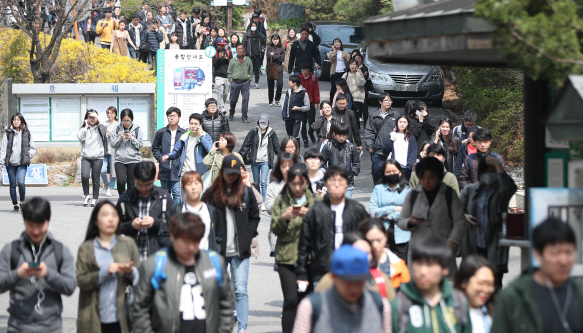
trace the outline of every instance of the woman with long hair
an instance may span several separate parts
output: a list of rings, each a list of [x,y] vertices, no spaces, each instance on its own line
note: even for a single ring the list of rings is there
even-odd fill
[[[14,207],[12,213],[18,213],[25,199],[25,181],[27,170],[31,160],[36,155],[36,147],[24,117],[21,113],[17,113],[11,117],[10,126],[6,128],[2,143],[0,161],[0,174],[3,170],[4,166],[6,167],[9,179],[10,189],[10,196]],[[16,192],[17,184],[20,197],[20,207],[18,204]]]
[[[298,291],[297,278],[295,272],[295,266],[298,256],[298,246],[303,219],[308,210],[322,197],[314,195],[311,188],[307,168],[303,165],[297,164],[288,169],[287,176],[287,182],[283,187],[280,194],[276,197],[272,212],[271,230],[277,237],[275,252],[275,260],[279,276],[284,299],[282,317],[282,327],[283,333],[292,333],[298,301]]]
[[[84,195],[83,206],[95,206],[99,195],[100,183],[100,175],[102,168],[104,156],[107,152],[107,141],[106,137],[107,131],[107,126],[99,123],[99,116],[96,110],[91,109],[86,112],[83,124],[77,133],[77,137],[82,144],[81,155],[81,178]],[[89,181],[90,171],[93,186],[92,200],[89,194]]]
[[[319,151],[323,142],[328,139],[328,135],[332,130],[334,122],[332,116],[332,105],[330,101],[327,100],[320,103],[320,117],[318,117],[312,125],[312,129],[317,133],[318,137],[318,143],[317,147]]]
[[[299,39],[297,36],[296,29],[292,27],[288,28],[288,32],[287,36],[284,41],[282,41],[285,51],[285,59],[283,64],[283,68],[287,70],[288,69],[290,53],[291,53],[291,48],[294,42],[298,40]]]
[[[199,244],[199,249],[207,250],[208,249],[220,252],[220,245],[218,242],[217,235],[220,234],[220,217],[219,212],[214,206],[207,204],[201,200],[203,187],[203,182],[200,173],[193,171],[188,171],[183,174],[181,178],[181,199],[180,204],[176,204],[169,208],[166,219],[169,222],[174,215],[188,212],[199,216],[205,225],[205,233]]]
[[[141,161],[141,149],[143,146],[142,132],[138,124],[133,123],[134,117],[131,109],[127,108],[120,112],[121,125],[117,126],[111,135],[111,145],[115,150],[115,170],[117,178],[117,190],[120,197],[126,190],[126,184],[128,189],[135,187],[134,178],[134,171],[135,165]]]
[[[389,249],[403,260],[407,261],[408,245],[411,236],[411,232],[400,229],[397,224],[405,200],[410,190],[409,184],[404,177],[403,170],[400,163],[393,159],[388,159],[384,163],[381,169],[382,175],[380,178],[380,183],[375,186],[370,199],[369,210],[371,216],[382,219],[384,228],[387,232]]]
[[[378,269],[391,278],[391,287],[398,291],[401,285],[410,281],[411,277],[408,269],[405,260],[399,257],[386,247],[388,238],[387,237],[384,225],[384,221],[378,218],[369,218],[362,221],[359,225],[358,229],[371,244],[372,249],[373,261]]]
[[[405,179],[407,180],[411,177],[411,173],[417,159],[417,143],[409,128],[409,118],[405,115],[401,115],[397,117],[397,125],[396,130],[387,137],[383,146],[383,152],[387,157],[390,153],[394,159],[401,165]]]
[[[331,63],[330,68],[330,82],[334,82],[338,79],[342,77],[345,72],[347,65],[350,60],[350,56],[347,51],[344,50],[342,42],[339,38],[335,38],[332,43],[332,48],[330,52],[328,52],[327,56]],[[335,85],[332,84],[330,91],[330,101],[334,100],[335,95],[337,90]]]
[[[128,31],[126,30],[127,22],[124,20],[119,21],[117,30],[114,30],[112,36],[112,42],[110,48],[110,52],[116,53],[126,57],[130,56],[128,47],[128,43],[132,48],[137,49],[133,42]]]
[[[247,285],[249,270],[249,258],[251,254],[251,241],[257,234],[257,228],[260,220],[257,202],[251,189],[246,186],[241,175],[241,169],[244,169],[244,164],[236,156],[231,154],[222,159],[222,166],[219,170],[216,178],[209,189],[205,192],[203,201],[216,207],[219,211],[221,217],[219,229],[221,230],[220,238],[221,254],[231,266],[234,286],[237,301],[236,308],[239,333],[247,330],[249,307]]]
[[[444,166],[446,170],[453,173],[454,169],[455,163],[459,149],[460,144],[459,140],[453,133],[453,127],[452,122],[449,118],[445,117],[440,120],[438,128],[432,140],[436,144],[441,144],[445,149],[447,154]]]
[[[368,116],[368,106],[364,106],[365,98],[365,93],[366,79],[364,75],[361,71],[356,60],[351,58],[348,65],[349,71],[343,74],[341,78],[345,79],[350,90],[352,99],[352,109],[355,113],[359,126],[360,128],[360,119],[366,119]],[[366,114],[363,113],[366,108]]]
[[[255,80],[254,88],[259,89],[258,83],[259,81],[259,76],[261,68],[262,58],[263,49],[265,44],[265,40],[262,33],[258,30],[258,24],[252,20],[249,31],[245,33],[242,43],[245,47],[245,55],[251,59],[253,64],[253,69]]]
[[[235,147],[236,143],[236,138],[234,134],[227,132],[219,134],[219,140],[213,143],[212,149],[208,153],[203,159],[203,163],[207,166],[207,170],[211,170],[212,174],[211,178],[213,182],[217,178],[219,170],[222,165],[223,158],[229,155],[233,154],[243,163],[243,159],[239,153],[233,151]]]
[[[487,306],[496,290],[494,269],[490,262],[484,257],[477,255],[470,255],[463,259],[454,279],[454,288],[463,292],[467,299],[469,307],[470,316],[473,332],[489,333],[492,326],[492,321],[491,310]]]
[[[417,144],[418,153],[420,153],[422,149],[422,143],[430,140],[435,131],[435,127],[432,125],[427,117],[428,115],[428,109],[426,103],[418,100],[408,100],[405,105],[404,109],[404,113],[408,116],[410,124],[410,129],[412,133],[415,137]]]
[[[270,39],[270,43],[267,47],[266,54],[268,63],[273,63],[277,64],[278,71],[277,86],[277,90],[275,93],[275,106],[280,106],[280,101],[282,93],[283,81],[283,63],[285,60],[285,50],[282,45],[280,36],[277,34],[273,34]],[[273,107],[274,95],[274,91],[275,79],[268,79],[268,97],[269,105]]]
[[[111,105],[106,111],[107,119],[105,122],[105,126],[107,126],[106,134],[107,144],[107,152],[104,157],[101,172],[101,176],[104,186],[100,193],[108,197],[112,197],[111,191],[115,186],[116,175],[115,177],[115,151],[113,147],[111,147],[111,136],[113,132],[119,124],[118,119],[117,108]],[[110,176],[108,180],[107,173],[108,168],[109,166]]]
[[[79,247],[76,264],[76,272],[77,282],[80,289],[77,323],[78,332],[111,332],[130,333],[126,312],[126,288],[131,285],[135,287],[139,280],[139,273],[137,268],[141,262],[137,246],[133,238],[121,235],[119,226],[120,218],[115,206],[110,201],[101,201],[95,207],[91,215],[84,243]]]
[[[230,38],[230,40],[229,44],[232,51],[232,57],[233,59],[236,55],[236,52],[234,51],[240,43],[239,36],[235,33],[233,33]]]
[[[200,50],[204,39],[209,39],[210,37],[210,32],[212,25],[210,15],[202,15],[200,23],[196,26],[195,32],[196,44],[196,48]]]
[[[332,101],[333,103],[333,107],[336,107],[336,100],[339,94],[341,94],[341,93],[346,95],[347,104],[346,108],[350,110],[352,110],[353,106],[353,99],[351,91],[348,85],[346,80],[342,78],[338,78],[334,83],[336,87],[336,92],[333,97]]]
[[[300,146],[298,141],[295,137],[291,136],[286,136],[288,137],[283,138],[280,144],[279,151],[278,155],[284,154],[282,153],[287,152],[288,152],[294,155],[295,163],[299,163],[303,164],[305,163],[303,158],[304,157],[300,155]],[[278,157],[279,160],[279,156]]]

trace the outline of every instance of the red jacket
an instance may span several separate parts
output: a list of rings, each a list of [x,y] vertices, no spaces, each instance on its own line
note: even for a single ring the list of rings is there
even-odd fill
[[[312,72],[306,80],[301,72],[299,76],[301,80],[301,84],[309,95],[310,105],[320,105],[320,95],[319,88],[318,79]]]

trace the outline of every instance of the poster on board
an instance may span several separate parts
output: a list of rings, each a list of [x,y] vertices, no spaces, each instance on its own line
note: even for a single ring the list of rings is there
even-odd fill
[[[50,122],[48,121],[50,112],[50,102],[49,97],[21,97],[20,99],[19,110],[25,118],[32,137],[34,141],[50,141]]]
[[[142,139],[147,140],[149,137],[149,121],[148,116],[149,96],[131,96],[129,97],[119,97],[119,112],[127,108],[132,110],[134,118],[133,123],[138,124],[140,128],[142,135]]]
[[[114,97],[108,96],[88,96],[87,99],[87,110],[92,109],[97,111],[99,115],[99,119],[102,123],[106,121],[107,117],[106,111],[109,107],[114,106],[117,110],[117,97],[113,96]]]
[[[212,58],[206,56],[204,50],[158,50],[157,95],[158,102],[157,117],[157,128],[161,128],[167,124],[167,120],[165,112],[168,108],[173,106],[181,109],[182,115],[180,122],[181,127],[188,128],[188,116],[193,113],[202,113],[204,110],[204,101],[208,98],[212,97]]]
[[[78,141],[77,133],[81,125],[81,117],[80,110],[81,106],[80,97],[75,97],[72,96],[68,97],[51,97],[51,128],[52,130],[51,141]]]

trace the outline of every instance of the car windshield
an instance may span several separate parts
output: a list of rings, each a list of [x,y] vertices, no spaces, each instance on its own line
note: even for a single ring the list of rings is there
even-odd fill
[[[363,39],[363,27],[343,26],[320,26],[321,31],[320,35],[322,42],[332,42],[335,38],[339,38],[343,43],[348,43],[359,44]]]

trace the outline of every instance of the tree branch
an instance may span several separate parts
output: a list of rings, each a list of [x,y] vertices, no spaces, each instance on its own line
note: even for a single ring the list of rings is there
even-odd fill
[[[506,29],[508,30],[512,37],[532,49],[540,55],[545,58],[552,61],[563,64],[576,65],[583,66],[583,60],[569,59],[560,58],[550,55],[543,50],[539,47],[528,41],[517,31],[507,26]]]

